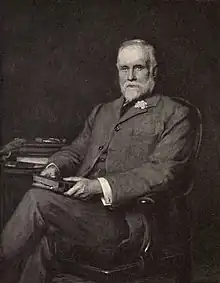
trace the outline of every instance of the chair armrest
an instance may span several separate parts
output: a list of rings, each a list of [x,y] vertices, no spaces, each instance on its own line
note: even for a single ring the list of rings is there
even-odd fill
[[[139,198],[138,197],[137,204],[143,204],[141,205],[148,204],[155,204],[156,203],[155,199],[151,196],[143,196]]]
[[[170,201],[176,197],[172,195],[171,195],[170,191],[162,191],[164,192],[155,193],[151,193],[144,196],[139,197],[136,202],[135,206],[135,210],[139,212],[141,212],[145,214],[147,213],[149,216],[149,212],[151,214],[158,213],[158,209],[160,210],[161,207],[168,207],[166,206],[170,204]]]
[[[145,215],[153,215],[156,210],[157,205],[156,201],[152,195],[144,195],[146,196],[139,197],[134,205],[134,210],[139,213],[141,213]]]
[[[140,197],[137,200],[137,205],[153,205],[162,204],[160,203],[171,199],[169,193],[165,192],[162,192],[158,193],[150,193]]]
[[[169,202],[173,199],[185,197],[185,194],[180,190],[172,190],[168,189],[163,191],[157,192],[152,192],[138,198],[137,200],[137,204],[156,204],[161,205],[161,203],[165,203]],[[180,191],[180,193],[175,193],[176,191]]]

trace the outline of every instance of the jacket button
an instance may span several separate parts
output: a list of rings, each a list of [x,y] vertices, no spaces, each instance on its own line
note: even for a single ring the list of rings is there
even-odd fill
[[[106,157],[102,156],[101,158],[100,156],[100,161],[103,162],[106,160]]]
[[[116,132],[120,130],[120,126],[118,124],[116,127],[115,125],[115,130]]]
[[[105,147],[103,146],[99,146],[99,148],[97,149],[101,150]]]

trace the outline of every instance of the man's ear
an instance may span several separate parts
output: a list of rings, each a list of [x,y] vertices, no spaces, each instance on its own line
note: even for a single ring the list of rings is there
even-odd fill
[[[157,73],[158,67],[156,66],[154,67],[153,67],[152,71],[152,75],[155,80],[157,76]]]

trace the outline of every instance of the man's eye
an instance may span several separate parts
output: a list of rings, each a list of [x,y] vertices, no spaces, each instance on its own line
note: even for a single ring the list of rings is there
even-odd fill
[[[135,69],[139,70],[143,70],[145,67],[146,66],[138,65],[134,67],[136,68]]]
[[[120,69],[122,71],[127,71],[128,69],[129,68],[125,66],[121,66]]]

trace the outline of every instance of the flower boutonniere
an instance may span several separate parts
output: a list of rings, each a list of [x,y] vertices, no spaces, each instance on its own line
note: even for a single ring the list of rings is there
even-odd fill
[[[141,101],[137,101],[134,106],[135,108],[146,109],[148,107],[148,103],[146,101],[142,100]]]

